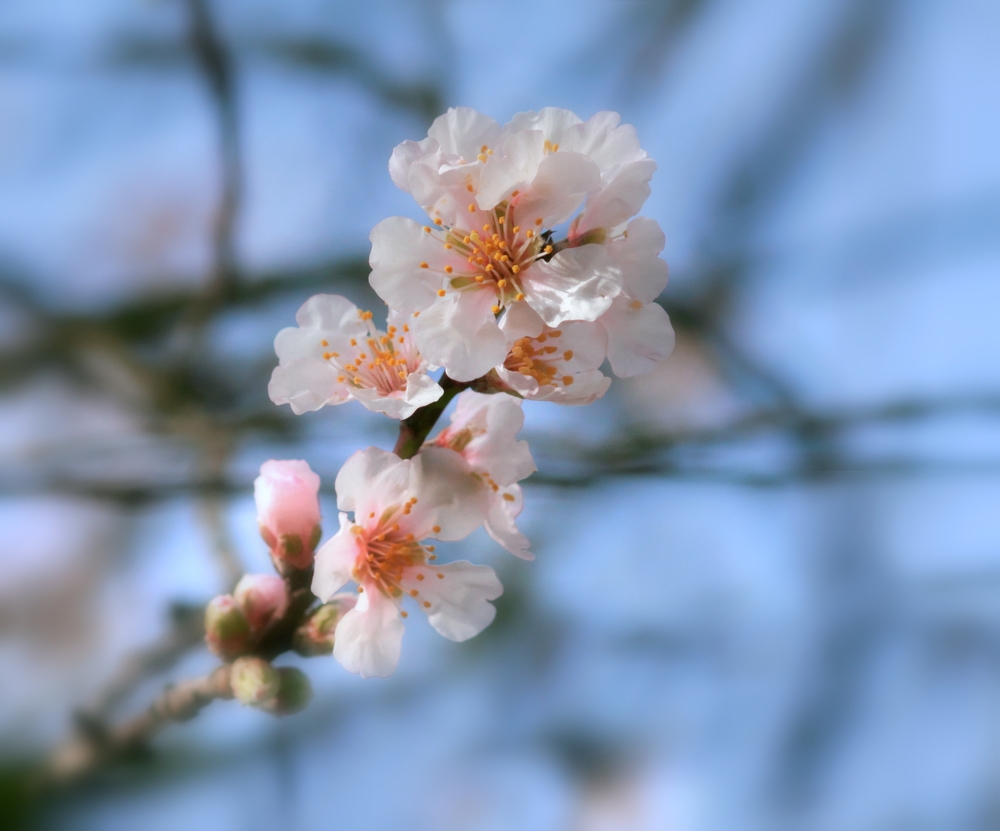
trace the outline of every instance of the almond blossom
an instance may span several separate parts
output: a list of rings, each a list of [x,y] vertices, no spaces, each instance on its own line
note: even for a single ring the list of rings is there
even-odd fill
[[[494,570],[462,561],[438,565],[434,546],[426,540],[460,540],[477,528],[489,513],[484,490],[474,486],[466,461],[449,449],[430,447],[406,461],[389,452],[372,447],[351,455],[338,474],[336,482],[341,528],[317,553],[312,592],[326,602],[351,580],[358,585],[358,603],[341,618],[335,630],[334,657],[347,669],[365,677],[390,675],[398,663],[406,612],[402,602],[410,598],[439,633],[454,641],[463,641],[481,632],[493,619],[496,610],[490,602],[503,592]]]
[[[518,482],[537,470],[526,441],[515,438],[524,423],[521,402],[506,395],[487,395],[467,390],[458,397],[456,410],[451,419],[451,424],[426,444],[423,452],[432,447],[448,448],[458,453],[485,490],[489,507],[484,527],[490,536],[512,554],[526,560],[534,559],[529,541],[517,528],[515,520],[523,508],[523,494]]]
[[[395,184],[411,193],[432,219],[433,225],[421,225],[398,216],[385,220],[372,231],[371,285],[390,306],[411,316],[420,351],[458,381],[471,381],[505,362],[509,344],[502,333],[502,316],[524,303],[551,328],[568,321],[595,321],[611,309],[616,297],[626,291],[626,271],[651,268],[653,282],[667,267],[655,257],[639,257],[641,246],[615,244],[624,236],[624,224],[646,201],[655,164],[640,147],[633,127],[620,124],[616,113],[600,113],[585,123],[568,110],[553,109],[518,114],[504,127],[476,111],[458,107],[435,120],[423,142],[404,142],[394,150],[389,169]],[[583,211],[573,220],[567,241],[555,242],[551,229],[569,219],[583,205]],[[622,301],[626,308],[637,297]],[[652,333],[662,336],[662,325]]]
[[[282,562],[299,569],[307,568],[312,562],[313,554],[321,533],[321,515],[318,497],[320,479],[304,460],[268,460],[261,466],[260,475],[254,480],[254,493],[258,524],[261,535],[270,548],[275,563]]]
[[[289,403],[296,414],[317,410],[327,404],[336,405],[354,398],[370,410],[401,419],[441,397],[443,390],[427,373],[431,367],[418,351],[409,326],[398,312],[389,311],[386,331],[375,329],[370,311],[361,311],[343,296],[319,294],[309,299],[296,313],[297,326],[282,329],[274,339],[280,365],[274,370],[268,389],[271,400],[277,404]]]

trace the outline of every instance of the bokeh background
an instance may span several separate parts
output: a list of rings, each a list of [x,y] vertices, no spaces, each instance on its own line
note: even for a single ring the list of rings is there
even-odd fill
[[[1000,6],[993,0],[720,0],[477,2],[473,0],[6,0],[0,7],[0,826],[98,830],[327,828],[624,831],[1000,829],[1000,41]],[[614,384],[606,398],[588,408],[524,407],[539,472],[528,483],[522,525],[536,542],[537,562],[514,561],[480,532],[447,552],[496,565],[506,586],[495,624],[476,640],[456,646],[411,617],[397,674],[363,682],[327,658],[300,662],[318,691],[306,713],[280,720],[224,702],[159,736],[151,753],[35,802],[30,773],[73,732],[135,713],[165,684],[212,668],[198,631],[200,606],[243,571],[269,568],[255,524],[250,482],[265,458],[306,458],[324,478],[328,529],[335,513],[331,483],[341,462],[361,445],[392,446],[394,423],[352,404],[297,418],[267,401],[273,337],[312,292],[331,291],[378,309],[367,282],[368,231],[386,215],[420,216],[385,170],[394,144],[421,136],[448,105],[472,105],[503,122],[520,109],[619,110],[659,165],[645,211],[665,228],[672,281],[662,299],[679,333],[676,353],[654,374]]]

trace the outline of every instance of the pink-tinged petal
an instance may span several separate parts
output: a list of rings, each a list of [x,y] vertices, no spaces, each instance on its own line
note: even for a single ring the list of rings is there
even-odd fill
[[[486,489],[460,454],[449,449],[425,446],[412,461],[410,491],[418,500],[408,516],[396,518],[404,531],[413,533],[418,540],[429,537],[449,541],[462,539],[478,528],[483,522],[488,511]]]
[[[520,275],[527,301],[549,326],[557,326],[565,320],[594,320],[608,310],[612,301],[621,291],[622,281],[621,272],[611,259],[604,246],[592,244],[560,251],[548,262],[538,261]]]
[[[538,165],[536,174],[530,184],[513,202],[515,213],[520,222],[529,222],[541,218],[545,227],[551,227],[566,221],[583,202],[586,195],[600,183],[600,171],[592,160],[581,154],[560,151],[546,155]]]
[[[494,149],[501,130],[500,126],[491,118],[468,107],[451,108],[444,114],[435,119],[428,131],[428,137],[437,140],[443,153],[464,157],[469,162],[474,161],[480,153],[483,145]]]
[[[489,288],[451,292],[415,318],[412,324],[420,352],[431,363],[445,368],[449,376],[458,381],[470,381],[483,375],[504,359],[507,351],[506,339],[496,323],[492,308],[496,301],[495,293]]]
[[[404,629],[397,605],[373,585],[366,586],[355,607],[344,615],[338,624],[335,632],[334,657],[346,670],[359,674],[363,677],[385,677],[392,674],[398,663]]]
[[[597,163],[603,176],[628,163],[647,158],[647,154],[641,149],[635,129],[632,125],[619,125],[620,117],[618,113],[603,110],[585,122],[567,129],[561,141],[561,149],[582,153],[589,156]]]
[[[385,508],[404,502],[410,476],[410,461],[404,461],[393,453],[373,446],[354,453],[344,464],[338,473],[335,484],[340,511],[354,512],[359,522],[373,511],[380,517]]]
[[[524,560],[532,560],[536,557],[530,550],[530,540],[520,532],[516,525],[516,517],[521,513],[523,506],[523,495],[521,487],[515,484],[503,488],[498,492],[491,495],[489,513],[484,527],[490,537],[511,553]]]
[[[372,269],[369,281],[376,293],[392,308],[404,313],[411,313],[429,307],[436,299],[442,278],[435,272],[451,259],[441,243],[414,221],[403,217],[390,217],[377,224],[370,235],[372,246],[370,262]],[[428,262],[429,268],[421,268],[421,262]]]
[[[405,141],[395,147],[391,156],[388,168],[393,182],[402,190],[409,192],[410,188],[409,181],[410,169],[414,163],[438,151],[438,143],[435,139],[428,137],[419,142]]]
[[[541,318],[527,303],[518,302],[509,307],[500,321],[500,327],[510,344],[522,337],[537,337],[545,328],[545,323]]]
[[[543,145],[544,137],[540,131],[524,131],[508,136],[504,142],[501,151],[489,157],[481,173],[476,201],[482,210],[487,211],[495,207],[499,202],[509,198],[515,189],[524,190],[532,183],[542,162],[546,157]]]
[[[615,374],[621,377],[630,377],[650,371],[670,354],[674,345],[674,333],[667,313],[656,303],[642,304],[638,301],[623,297],[617,298],[609,311],[600,320],[608,335],[608,359]]]
[[[410,173],[411,191],[415,199],[433,220],[440,218],[445,225],[477,228],[491,218],[476,207],[470,214],[469,205],[476,205],[473,194],[478,188],[479,178],[483,165],[478,162],[473,164],[453,165],[443,162],[444,156],[428,157],[413,166]]]
[[[492,622],[496,613],[495,607],[489,602],[502,595],[503,587],[492,568],[461,561],[437,566],[428,566],[425,570],[408,575],[403,584],[407,591],[418,591],[416,598],[433,628],[446,638],[458,642],[464,641],[478,634]],[[416,573],[425,573],[425,580],[416,579]],[[336,634],[339,641],[340,633],[339,627]]]
[[[551,107],[547,107],[537,112],[529,111],[516,114],[511,119],[503,128],[504,137],[511,134],[528,130],[536,130],[542,132],[544,139],[555,145],[562,145],[569,130],[573,127],[583,122],[576,114],[569,110]]]
[[[364,332],[366,327],[359,317],[357,305],[339,295],[319,294],[311,297],[300,307],[296,314],[296,321],[299,327],[339,332],[345,335],[353,335]]]
[[[656,163],[649,158],[627,164],[600,182],[600,187],[589,196],[586,206],[575,226],[574,233],[581,234],[595,228],[613,228],[626,221],[640,210],[651,192],[649,182],[656,169]]]
[[[285,584],[282,578],[275,574],[247,574],[242,577],[233,591],[233,597],[241,609],[252,630],[256,633],[261,631],[274,621],[282,617],[287,609],[289,599]]]
[[[560,385],[548,385],[541,387],[533,397],[534,400],[544,400],[567,406],[581,406],[589,404],[604,396],[611,383],[611,378],[595,369],[577,373],[573,375],[574,382],[570,386]]]
[[[567,374],[571,374],[598,369],[604,362],[607,351],[607,336],[603,326],[596,322],[567,321],[559,325],[562,337],[552,343],[557,343],[563,359],[561,366]],[[566,358],[566,354],[572,354],[571,358]]]
[[[438,383],[424,373],[412,373],[408,376],[406,390],[400,390],[386,396],[373,389],[352,389],[352,395],[370,411],[382,413],[393,419],[406,419],[418,409],[439,399],[443,394],[443,390]]]
[[[540,388],[538,381],[532,376],[523,374],[519,372],[510,371],[501,365],[496,368],[496,372],[501,381],[512,390],[524,399],[533,400],[537,398]]]
[[[487,474],[499,485],[506,485],[524,479],[537,469],[526,441],[516,439],[516,435],[523,426],[524,418],[520,401],[507,395],[489,395],[466,390],[458,398],[458,404],[446,435],[467,431],[471,436],[460,452],[474,471]]]
[[[273,403],[278,405],[289,404],[296,415],[318,410],[327,404],[334,405],[343,403],[350,398],[351,394],[345,384],[339,381],[340,375],[338,370],[320,358],[303,358],[274,369],[268,387],[268,394]]]
[[[362,543],[358,536],[352,532],[352,526],[345,513],[339,513],[340,528],[336,534],[319,548],[316,553],[313,579],[310,590],[324,603],[329,600],[345,585],[353,579],[352,575],[358,555],[362,552]]]
[[[628,224],[624,237],[607,243],[608,251],[622,270],[624,293],[644,303],[649,303],[656,299],[666,287],[668,280],[668,266],[659,256],[665,245],[665,235],[656,221],[645,217],[637,217]]]
[[[277,542],[287,535],[300,537],[303,548],[308,549],[315,530],[321,521],[321,516],[318,495],[321,479],[310,468],[307,462],[300,460],[270,460],[261,465],[260,474],[254,481],[254,494],[259,525],[265,528]]]

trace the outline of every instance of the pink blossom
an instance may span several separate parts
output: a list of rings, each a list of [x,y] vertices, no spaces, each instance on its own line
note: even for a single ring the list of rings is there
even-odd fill
[[[492,621],[496,610],[489,601],[501,595],[502,587],[492,569],[463,562],[437,565],[433,545],[426,544],[427,539],[456,540],[468,535],[483,522],[488,510],[482,488],[477,488],[463,459],[449,450],[430,447],[409,461],[374,447],[351,455],[340,471],[336,483],[341,526],[337,534],[318,549],[312,590],[321,600],[328,601],[351,580],[358,584],[359,602],[340,619],[335,632],[334,656],[344,667],[365,677],[390,675],[398,662],[403,632],[403,601],[409,599],[427,615],[432,627],[449,639],[461,641],[476,635]]]
[[[296,414],[317,410],[328,404],[337,405],[354,398],[370,410],[401,419],[441,397],[443,389],[426,374],[430,366],[419,354],[408,324],[399,314],[390,311],[385,332],[375,329],[371,312],[362,311],[342,296],[321,294],[310,298],[295,315],[298,326],[281,329],[275,340],[275,349],[280,361],[269,383],[269,395],[276,404],[290,404]]]
[[[260,474],[254,482],[254,493],[261,535],[272,549],[272,556],[296,568],[307,568],[310,564],[319,538],[321,517],[318,496],[320,480],[304,460],[269,460],[262,465]]]
[[[515,438],[524,422],[521,401],[504,394],[487,395],[468,390],[458,397],[457,407],[449,425],[424,446],[447,448],[459,454],[486,493],[488,512],[484,525],[488,534],[508,551],[524,559],[534,559],[529,541],[517,528],[515,520],[523,508],[523,496],[518,482],[537,470],[526,441]]]

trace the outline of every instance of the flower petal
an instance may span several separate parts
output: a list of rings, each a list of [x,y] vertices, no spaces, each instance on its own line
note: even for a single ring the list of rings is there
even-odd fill
[[[440,242],[424,231],[424,227],[410,219],[402,217],[390,217],[377,224],[370,234],[372,248],[369,260],[372,270],[369,281],[376,293],[392,308],[403,313],[411,313],[427,308],[437,299],[437,292],[442,281],[436,271],[444,266],[450,258]],[[430,268],[421,268],[421,262],[427,262]]]
[[[621,270],[614,264],[604,246],[590,244],[560,251],[549,262],[539,261],[523,272],[521,278],[527,301],[549,326],[557,326],[565,320],[595,320],[609,308],[613,299],[620,293],[622,282]]]
[[[599,319],[608,334],[608,359],[615,374],[621,377],[631,377],[654,369],[658,362],[668,357],[674,346],[674,333],[667,313],[656,303],[643,304],[624,296],[615,299],[612,308]]]
[[[385,508],[404,501],[410,479],[410,461],[401,459],[393,453],[372,446],[354,453],[344,464],[338,473],[335,484],[340,511],[354,511],[357,519],[374,511],[378,517]]]
[[[460,561],[455,563],[427,567],[425,580],[417,581],[416,572],[404,579],[404,587],[409,591],[416,590],[418,600],[430,623],[441,635],[453,641],[461,642],[477,635],[493,621],[497,609],[489,602],[502,595],[503,587],[492,568]],[[339,640],[340,634],[339,627],[336,634]]]
[[[289,404],[296,415],[315,411],[328,404],[336,405],[343,403],[352,396],[345,385],[338,380],[339,376],[338,371],[327,362],[318,358],[304,358],[274,369],[268,387],[269,398],[276,404]]]
[[[405,141],[396,146],[393,151],[389,163],[390,177],[399,189],[410,192],[410,170],[413,164],[438,151],[439,147],[438,142],[429,136],[419,142]]]
[[[445,368],[449,376],[458,381],[470,381],[481,376],[503,360],[507,351],[506,339],[496,323],[492,308],[497,298],[489,288],[450,292],[416,317],[412,325],[420,352],[431,363]]]
[[[550,227],[560,224],[569,218],[581,204],[589,191],[597,187],[600,182],[600,172],[596,164],[585,155],[560,151],[546,155],[538,165],[536,174],[524,192],[513,201],[516,214],[524,222],[541,218],[543,226]]]
[[[333,653],[336,660],[350,672],[358,673],[363,677],[385,677],[393,673],[398,663],[404,629],[397,605],[373,585],[365,587],[354,608],[345,614],[336,627]]]
[[[544,138],[540,131],[523,131],[508,136],[505,140],[500,152],[489,157],[482,170],[476,200],[480,208],[485,211],[490,210],[503,200],[509,198],[514,189],[525,189],[532,183],[545,156],[545,151],[543,146]]]
[[[502,130],[495,120],[471,108],[465,107],[451,108],[444,114],[435,119],[428,131],[428,137],[437,140],[440,146],[441,152],[462,157],[471,162],[480,154],[482,145],[494,148]]]
[[[351,524],[346,513],[340,513],[340,530],[317,550],[315,559],[314,574],[311,587],[312,592],[324,602],[328,600],[352,579],[352,574],[358,555],[361,551],[358,535],[351,533]]]
[[[489,536],[511,553],[524,560],[532,560],[536,557],[530,550],[530,540],[517,529],[515,520],[523,508],[523,492],[519,485],[514,484],[503,488],[500,492],[492,494],[490,498],[490,510],[484,527]]]
[[[412,461],[410,491],[418,500],[406,519],[400,517],[398,521],[404,530],[414,534],[418,540],[430,537],[443,540],[457,540],[466,537],[482,524],[488,511],[486,490],[461,455],[449,449],[425,446]]]
[[[608,243],[607,248],[612,257],[622,270],[624,291],[629,296],[644,303],[653,302],[662,292],[668,283],[668,266],[659,256],[665,245],[665,236],[656,220],[638,216],[629,223],[624,237]]]
[[[637,213],[651,193],[649,182],[657,167],[655,162],[649,158],[627,164],[600,181],[600,186],[588,198],[585,208],[575,224],[575,233],[580,234],[595,228],[613,229]]]

